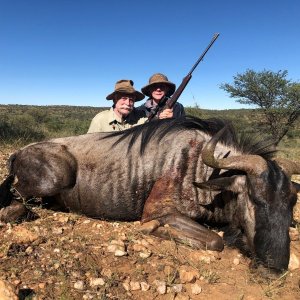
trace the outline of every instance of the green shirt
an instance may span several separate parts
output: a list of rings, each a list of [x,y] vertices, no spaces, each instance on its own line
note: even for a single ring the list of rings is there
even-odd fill
[[[135,109],[127,116],[125,120],[122,121],[114,112],[113,108],[109,109],[111,110],[106,110],[99,113],[92,119],[88,132],[89,133],[100,132],[121,131],[132,127],[137,125],[144,124],[147,119],[144,113]]]

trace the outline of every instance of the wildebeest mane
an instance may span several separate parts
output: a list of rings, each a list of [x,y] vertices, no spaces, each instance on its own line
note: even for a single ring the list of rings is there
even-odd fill
[[[112,145],[115,146],[125,139],[129,138],[128,153],[138,138],[141,137],[141,143],[140,154],[142,155],[151,139],[156,138],[159,142],[166,134],[179,132],[185,130],[199,130],[207,134],[212,136],[225,126],[227,126],[227,129],[220,139],[220,142],[233,147],[245,154],[254,154],[259,155],[266,159],[271,159],[276,151],[273,140],[259,138],[256,136],[242,133],[242,134],[238,136],[230,121],[219,119],[218,118],[202,119],[190,116],[173,119],[154,120],[139,126],[136,126],[124,131],[114,132],[104,138],[107,138],[113,136],[119,136],[119,139]]]

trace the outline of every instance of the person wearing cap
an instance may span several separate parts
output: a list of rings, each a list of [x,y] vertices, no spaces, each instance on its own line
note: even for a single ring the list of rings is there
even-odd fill
[[[118,80],[115,85],[115,90],[106,97],[107,100],[113,100],[113,105],[110,110],[106,110],[99,113],[93,118],[89,127],[88,133],[100,132],[119,131],[127,129],[137,125],[143,124],[147,119],[144,111],[138,110],[134,107],[134,103],[143,99],[145,96],[141,93],[135,90],[133,86],[134,84],[132,80]]]
[[[170,97],[175,91],[176,85],[168,80],[167,76],[160,73],[156,73],[150,77],[148,85],[144,86],[141,90],[143,94],[149,97],[143,105],[137,107],[137,109],[145,112],[147,116],[153,111],[154,111],[161,100],[165,97]],[[177,118],[185,115],[184,106],[178,102],[176,102],[172,109],[167,108],[160,112],[156,117],[160,119],[171,118]]]

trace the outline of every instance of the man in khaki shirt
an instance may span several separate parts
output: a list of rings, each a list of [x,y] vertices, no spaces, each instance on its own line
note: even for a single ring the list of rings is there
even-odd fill
[[[120,80],[116,83],[114,92],[113,92],[106,97],[107,100],[113,100],[113,105],[111,109],[103,111],[99,113],[93,118],[89,128],[88,133],[98,132],[121,131],[146,122],[147,118],[145,112],[134,109],[134,102],[142,100],[145,96],[141,93],[134,89],[132,80]]]

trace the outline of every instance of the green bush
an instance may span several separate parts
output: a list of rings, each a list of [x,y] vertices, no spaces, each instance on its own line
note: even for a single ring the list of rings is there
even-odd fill
[[[0,121],[0,140],[7,142],[12,142],[16,140],[21,140],[25,142],[30,142],[44,139],[45,137],[42,128],[38,127],[32,117],[28,115],[21,116],[17,116],[13,119],[3,118]]]
[[[30,142],[39,141],[51,138],[85,134],[93,117],[100,111],[107,108],[60,106],[36,106],[14,105],[0,105],[0,143],[24,145]],[[239,133],[247,133],[262,136],[258,124],[261,117],[261,111],[257,110],[245,109],[217,110],[210,110],[200,109],[198,106],[185,108],[187,114],[205,119],[210,118],[219,118],[231,121]],[[300,139],[300,119],[294,129],[289,131],[280,144],[279,147],[285,157],[295,156],[295,159],[299,159]]]

